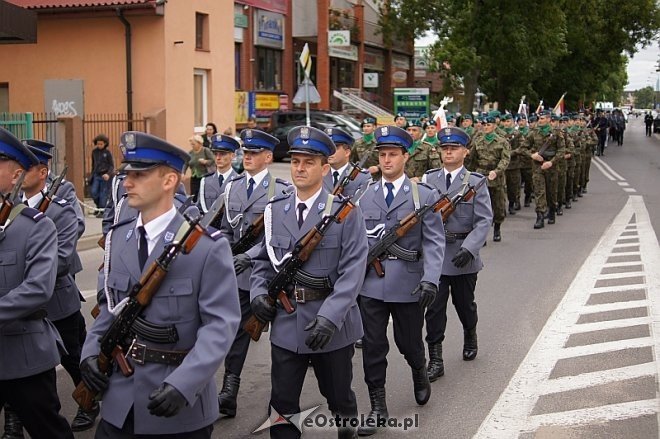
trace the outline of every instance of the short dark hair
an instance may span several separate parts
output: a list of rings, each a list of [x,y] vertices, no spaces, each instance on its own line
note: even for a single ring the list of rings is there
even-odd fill
[[[106,148],[109,144],[109,138],[104,134],[98,134],[93,140],[93,144],[96,145],[96,143],[100,141],[104,142]]]

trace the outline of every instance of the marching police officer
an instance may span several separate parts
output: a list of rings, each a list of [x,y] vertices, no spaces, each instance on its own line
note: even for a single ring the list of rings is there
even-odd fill
[[[328,163],[330,166],[330,172],[324,176],[323,182],[325,190],[331,193],[338,183],[341,183],[346,176],[352,172],[352,167],[348,165],[351,152],[351,147],[354,142],[353,137],[348,133],[340,128],[327,128],[325,131],[334,143],[336,147],[336,152],[328,157]],[[342,194],[344,196],[353,196],[358,188],[370,180],[370,173],[366,170],[361,170],[356,178],[348,183],[344,188]]]
[[[278,139],[262,131],[254,129],[245,129],[240,133],[244,151],[244,173],[228,182],[225,191],[225,214],[222,219],[221,231],[228,238],[231,245],[236,244],[255,221],[263,216],[266,204],[272,197],[283,193],[288,186],[288,182],[274,177],[268,170],[268,165],[272,163],[274,147],[279,143]],[[251,314],[250,305],[250,289],[251,257],[256,255],[259,248],[255,246],[246,252],[233,255],[238,284],[237,294],[241,305],[241,323],[225,362],[225,373],[219,399],[220,413],[232,417],[236,415],[237,399],[240,383],[240,377],[249,347],[250,337],[242,327]],[[261,232],[254,242],[260,242],[263,235]]]
[[[387,331],[390,315],[393,321],[395,343],[411,368],[415,400],[420,405],[426,404],[432,391],[428,379],[422,329],[424,321],[424,308],[430,305],[436,296],[443,260],[445,240],[441,214],[430,212],[404,236],[398,239],[396,243],[407,257],[400,257],[390,254],[381,260],[384,276],[380,278],[375,269],[368,269],[364,283],[360,291],[360,310],[364,327],[363,348],[363,367],[371,405],[369,416],[373,423],[359,427],[359,435],[370,435],[376,432],[376,419],[388,417],[385,393],[388,345]],[[433,204],[439,199],[439,193],[425,184],[416,184],[403,173],[413,139],[407,132],[396,127],[389,126],[377,128],[376,136],[382,179],[368,188],[360,200],[359,204],[364,216],[370,245],[377,243],[381,235],[421,206]]]
[[[374,148],[375,144],[374,130],[376,129],[376,120],[371,117],[365,117],[361,123],[361,127],[363,132],[363,137],[354,142],[352,152],[350,159],[352,162],[357,163],[361,161],[365,154],[369,154],[369,158],[365,162],[364,167],[373,175],[379,174],[377,153]]]
[[[57,232],[51,219],[33,208],[26,206],[18,199],[10,200],[14,205],[6,222],[0,225],[0,251],[3,255],[3,275],[0,280],[0,405],[9,404],[15,411],[28,432],[34,439],[73,438],[70,426],[59,413],[60,403],[57,392],[55,367],[61,362],[58,346],[61,342],[56,329],[46,317],[45,307],[53,296],[57,274],[58,262]],[[11,192],[21,173],[39,163],[36,156],[7,130],[0,128],[0,192],[4,194]]]
[[[156,137],[140,132],[127,132],[122,135],[121,142],[126,151],[122,165],[128,205],[138,211],[138,216],[115,224],[106,238],[106,258],[104,264],[104,296],[100,314],[89,331],[82,353],[81,373],[83,381],[92,391],[103,392],[101,410],[102,420],[97,428],[96,438],[125,438],[137,435],[149,435],[173,438],[210,438],[214,422],[218,416],[217,393],[214,376],[228,350],[240,320],[240,312],[229,246],[219,231],[208,230],[189,254],[181,254],[170,266],[169,271],[151,302],[141,314],[143,325],[132,327],[134,337],[126,356],[135,372],[127,377],[117,371],[108,376],[100,372],[98,365],[99,341],[120,311],[122,302],[149,267],[189,225],[173,205],[173,197],[181,179],[181,174],[188,157],[184,151]]]
[[[199,201],[200,210],[204,213],[206,213],[215,200],[223,193],[226,185],[230,180],[238,176],[232,166],[232,161],[236,156],[236,150],[240,148],[240,144],[234,137],[220,134],[217,134],[211,137],[210,150],[214,153],[215,159],[216,171],[205,175],[200,182]]]
[[[295,192],[276,196],[266,207],[266,235],[254,264],[251,280],[252,310],[260,321],[271,321],[271,393],[270,406],[281,414],[300,412],[299,398],[310,360],[322,395],[326,398],[330,411],[345,419],[357,417],[357,405],[355,395],[351,388],[352,372],[353,343],[362,336],[362,324],[356,300],[366,270],[367,241],[362,213],[356,208],[340,223],[333,223],[302,268],[309,275],[294,282],[291,300],[297,302],[295,312],[288,314],[282,309],[270,305],[266,300],[269,282],[287,253],[293,250],[296,242],[307,234],[327,214],[335,213],[340,204],[340,197],[334,197],[323,188],[323,176],[329,172],[327,157],[335,153],[335,145],[323,131],[310,127],[295,127],[288,135],[291,158],[291,175]],[[271,437],[300,437],[300,432],[290,425],[277,425],[270,428]],[[352,438],[356,432],[346,424],[339,431],[339,437]],[[313,279],[315,285],[309,285],[308,277]],[[328,286],[319,288],[319,282]]]
[[[442,342],[445,338],[447,302],[450,294],[464,331],[463,360],[470,361],[476,357],[478,348],[476,331],[477,319],[477,308],[474,295],[478,273],[483,267],[479,252],[486,240],[493,217],[489,193],[486,188],[480,188],[471,200],[459,203],[454,214],[450,215],[445,225],[446,246],[438,295],[425,314],[429,357],[428,375],[431,382],[444,375],[444,365],[442,355]],[[465,189],[467,185],[474,186],[485,177],[476,173],[470,173],[464,166],[464,161],[468,151],[469,137],[464,131],[456,128],[450,128],[439,131],[439,145],[441,149],[444,168],[428,171],[423,180],[443,193],[452,194]]]

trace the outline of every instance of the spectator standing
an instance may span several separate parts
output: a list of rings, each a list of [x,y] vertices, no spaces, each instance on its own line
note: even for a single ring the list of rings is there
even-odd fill
[[[644,122],[646,127],[646,136],[652,136],[653,130],[653,124],[654,120],[653,117],[650,112],[647,112],[644,118]]]
[[[203,140],[203,146],[207,148],[210,148],[212,141],[212,137],[216,134],[218,133],[217,126],[213,123],[207,123],[205,127],[205,132],[202,136]]]
[[[114,163],[112,155],[108,149],[109,143],[108,137],[104,134],[99,134],[92,140],[95,147],[92,152],[92,170],[90,178],[90,189],[92,197],[97,208],[101,210],[96,213],[96,217],[103,217],[103,211],[106,205],[109,191],[109,187],[111,178],[114,173]]]
[[[190,159],[186,164],[184,170],[184,174],[189,168],[190,172],[190,193],[193,197],[194,202],[197,202],[198,194],[201,180],[208,171],[210,165],[214,164],[214,157],[210,149],[204,147],[203,144],[204,141],[201,135],[194,135],[189,140],[192,149],[189,151]]]

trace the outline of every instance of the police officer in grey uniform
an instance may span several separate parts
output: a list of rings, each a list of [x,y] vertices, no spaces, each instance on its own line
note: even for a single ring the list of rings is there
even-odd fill
[[[351,153],[351,149],[354,142],[353,136],[339,128],[328,128],[324,131],[332,140],[335,144],[336,148],[336,152],[327,158],[330,166],[330,172],[324,176],[323,183],[325,189],[331,193],[338,183],[342,182],[345,177],[352,172],[353,168],[349,163]],[[355,179],[349,182],[343,189],[342,196],[353,196],[360,186],[367,183],[371,178],[369,173],[366,169],[362,169]]]
[[[57,274],[58,260],[57,232],[51,219],[38,211],[21,203],[20,199],[16,199],[8,221],[0,226],[0,253],[2,262],[0,268],[3,274],[0,278],[0,405],[10,404],[33,439],[74,438],[69,425],[59,413],[60,403],[57,393],[55,367],[61,362],[57,345],[62,343],[56,329],[46,317],[45,307],[53,296]],[[21,172],[40,163],[34,154],[8,131],[0,127],[0,192],[6,194],[11,191]]]
[[[379,277],[373,268],[368,268],[365,280],[360,293],[360,309],[364,327],[363,348],[363,367],[371,404],[369,418],[373,420],[371,425],[360,426],[359,435],[368,435],[376,433],[376,418],[388,418],[385,394],[387,355],[389,348],[387,332],[390,315],[393,320],[394,337],[397,347],[411,367],[415,400],[420,405],[426,404],[430,398],[431,388],[428,379],[422,331],[424,320],[424,308],[430,305],[436,297],[443,259],[445,240],[441,214],[430,212],[395,244],[410,253],[409,258],[399,258],[391,254],[381,260],[384,277]],[[382,179],[369,187],[358,203],[364,215],[370,245],[374,245],[385,232],[419,207],[432,204],[440,198],[439,192],[426,185],[413,183],[404,173],[405,165],[409,156],[407,151],[414,140],[405,130],[391,126],[376,129],[376,140]]]
[[[228,182],[225,192],[225,214],[222,219],[221,230],[233,246],[238,241],[257,218],[263,215],[266,204],[273,196],[282,194],[288,186],[288,182],[274,177],[268,170],[268,165],[272,163],[274,147],[279,143],[278,139],[262,131],[253,129],[246,129],[241,132],[244,151],[244,173]],[[258,253],[258,246],[254,246],[248,252],[234,255],[234,262],[238,283],[238,295],[241,305],[242,318],[234,341],[225,361],[225,371],[222,388],[219,396],[220,413],[232,417],[236,415],[237,401],[241,374],[249,347],[250,337],[243,329],[243,325],[251,315],[250,302],[250,288],[251,258]],[[260,242],[262,235],[254,242]]]
[[[189,254],[181,254],[172,264],[158,291],[140,317],[153,329],[145,332],[133,325],[133,340],[126,359],[133,364],[134,372],[129,378],[117,371],[108,376],[100,372],[98,366],[99,340],[111,324],[131,289],[155,260],[189,226],[174,206],[173,197],[188,157],[187,153],[157,137],[135,131],[123,133],[121,142],[126,151],[122,163],[128,205],[139,212],[138,217],[114,224],[106,239],[106,255],[104,263],[104,299],[100,305],[100,314],[90,329],[82,352],[81,377],[90,390],[102,392],[101,421],[97,427],[96,438],[166,437],[171,438],[210,438],[214,422],[218,416],[217,393],[214,375],[226,355],[240,320],[240,310],[236,292],[236,282],[228,243],[217,230],[209,229]],[[155,336],[164,332],[171,337]]]
[[[477,338],[476,334],[477,314],[477,306],[474,300],[474,294],[478,273],[483,267],[479,252],[486,241],[493,217],[488,189],[483,185],[471,200],[459,203],[455,211],[448,219],[445,225],[446,247],[438,296],[427,310],[425,315],[427,332],[426,339],[429,351],[429,378],[432,382],[444,374],[444,365],[442,355],[442,343],[444,339],[447,320],[446,311],[448,298],[450,294],[464,330],[463,360],[474,360],[477,354]],[[484,176],[466,170],[463,163],[468,151],[470,138],[463,130],[456,128],[445,128],[438,133],[444,168],[428,171],[422,180],[444,193],[452,195],[466,189],[467,185],[475,186]]]
[[[296,281],[290,294],[296,308],[292,315],[267,303],[266,296],[269,282],[287,253],[293,250],[297,241],[304,236],[327,214],[334,213],[340,206],[341,198],[332,196],[323,187],[323,176],[330,171],[326,158],[335,152],[335,145],[323,131],[310,127],[295,127],[288,134],[291,158],[291,175],[296,192],[276,196],[267,206],[265,213],[266,235],[254,264],[251,280],[251,305],[255,316],[262,321],[271,321],[271,393],[270,406],[281,414],[300,413],[300,396],[308,365],[311,361],[321,394],[326,398],[330,411],[341,418],[339,438],[353,438],[356,432],[348,420],[357,417],[357,405],[355,395],[351,388],[354,342],[362,336],[362,324],[356,300],[365,273],[367,249],[367,241],[361,212],[355,207],[341,223],[333,223],[302,268],[314,281],[326,284],[327,288],[312,287],[302,279]],[[300,432],[290,425],[278,425],[270,428],[271,438],[289,438],[300,437]]]
[[[199,207],[202,212],[206,213],[215,200],[223,193],[226,185],[230,180],[238,176],[231,164],[236,155],[236,150],[240,148],[239,142],[233,137],[216,133],[211,139],[210,150],[214,153],[215,159],[216,171],[205,175],[200,182],[199,201]]]

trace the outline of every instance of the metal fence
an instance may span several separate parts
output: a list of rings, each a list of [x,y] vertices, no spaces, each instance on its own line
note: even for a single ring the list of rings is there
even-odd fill
[[[54,145],[57,143],[57,129],[58,125],[57,116],[55,113],[33,113],[32,129],[33,134],[32,138],[39,140],[45,141]],[[58,150],[58,148],[54,148],[51,150],[53,157],[51,164],[53,173],[58,173],[62,170],[59,169],[59,155],[64,153]]]
[[[0,113],[0,127],[7,129],[14,134],[17,138],[22,139],[33,138],[32,126],[33,118],[33,113]]]
[[[122,133],[129,130],[140,131],[145,131],[146,125],[145,121],[140,114],[134,114],[130,118],[128,114],[86,114],[83,119],[83,143],[84,165],[84,171],[86,175],[90,173],[92,168],[91,159],[92,150],[94,147],[93,140],[97,135],[102,134],[106,135],[109,139],[109,149],[112,154],[116,168],[121,161],[122,155],[119,146],[120,137]]]

